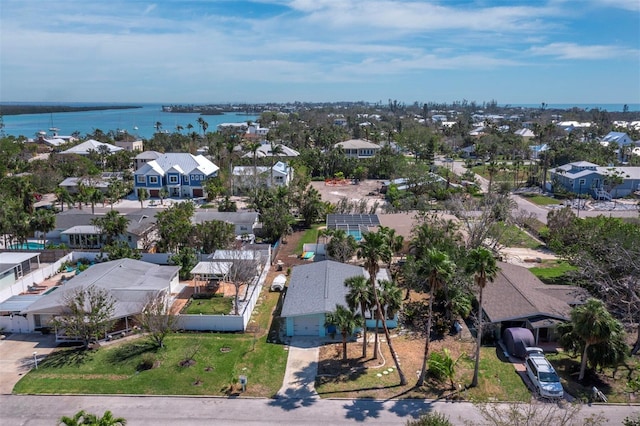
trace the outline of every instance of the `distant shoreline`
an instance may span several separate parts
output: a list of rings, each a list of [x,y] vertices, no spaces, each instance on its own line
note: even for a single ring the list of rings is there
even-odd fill
[[[78,106],[56,105],[12,105],[2,104],[0,107],[0,114],[7,116],[12,115],[35,114],[61,113],[68,112],[96,111],[118,109],[133,109],[142,108],[142,106],[128,105],[95,106]]]

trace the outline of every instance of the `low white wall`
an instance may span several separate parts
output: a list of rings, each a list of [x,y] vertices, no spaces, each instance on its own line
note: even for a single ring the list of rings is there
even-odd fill
[[[326,254],[325,249],[325,244],[324,244],[307,243],[303,245],[303,252],[313,252],[316,254],[320,255],[324,255]]]
[[[65,261],[71,260],[71,254],[67,254],[54,263],[42,266],[40,268],[33,270],[28,274],[19,279],[13,284],[11,286],[4,289],[0,292],[0,301],[4,301],[10,297],[27,291],[29,286],[41,283],[47,279],[57,274],[60,267]]]

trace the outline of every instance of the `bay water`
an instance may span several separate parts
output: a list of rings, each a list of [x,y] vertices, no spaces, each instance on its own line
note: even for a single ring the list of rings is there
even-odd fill
[[[5,134],[30,138],[34,138],[38,133],[43,131],[50,135],[52,134],[51,128],[56,128],[59,135],[70,135],[77,131],[82,138],[98,129],[105,133],[123,131],[141,138],[150,139],[156,132],[156,123],[161,123],[161,130],[170,133],[175,132],[178,125],[183,127],[182,133],[186,134],[193,131],[197,132],[201,131],[197,121],[200,116],[208,125],[208,132],[216,131],[218,125],[224,123],[237,123],[250,121],[255,122],[257,115],[248,115],[244,113],[226,113],[222,115],[201,115],[197,113],[186,113],[164,112],[161,104],[142,104],[141,108],[52,113],[36,114],[7,115],[3,116]],[[84,106],[80,104],[64,103],[69,106]],[[194,127],[190,130],[186,129],[189,123]]]

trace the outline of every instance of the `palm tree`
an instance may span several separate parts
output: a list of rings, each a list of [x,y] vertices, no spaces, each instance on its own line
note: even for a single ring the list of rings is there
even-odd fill
[[[423,386],[426,375],[427,363],[429,352],[433,313],[433,303],[436,291],[444,285],[447,281],[451,279],[455,269],[455,264],[451,261],[446,253],[430,247],[426,252],[425,258],[419,261],[418,270],[425,272],[428,278],[429,288],[428,321],[427,319],[426,338],[422,367],[419,378],[417,382],[417,386]]]
[[[387,262],[391,255],[386,237],[383,233],[375,232],[377,233],[369,232],[362,237],[357,255],[365,260],[364,266],[369,275],[369,281],[374,297],[378,317],[384,318],[377,288],[377,274],[379,270],[379,261]],[[386,321],[382,322],[386,339],[397,370],[400,377],[400,385],[406,385],[407,381],[402,370],[396,353],[393,347]]]
[[[43,246],[46,246],[46,234],[51,231],[55,228],[56,220],[56,216],[52,211],[44,209],[36,210],[34,214],[31,218],[30,223],[31,228],[34,232],[38,232],[42,233]]]
[[[476,387],[478,384],[478,378],[482,332],[483,308],[483,291],[488,281],[493,282],[499,269],[495,259],[490,251],[483,247],[479,247],[470,251],[467,258],[466,271],[475,275],[474,279],[479,291],[477,337],[476,335],[477,342],[476,347],[474,372],[471,387]]]
[[[280,161],[280,155],[284,153],[283,149],[281,144],[276,144],[275,145],[273,141],[271,141],[270,148],[271,160],[272,158],[271,165],[271,184],[273,187],[273,169],[275,165],[275,161],[276,157]]]
[[[379,353],[378,332],[379,320],[383,320],[386,325],[386,320],[394,318],[396,313],[398,312],[401,306],[403,298],[402,297],[402,289],[392,281],[386,280],[380,280],[378,284],[380,288],[379,295],[379,299],[382,307],[384,318],[376,317],[376,339],[375,343],[376,349]]]
[[[72,198],[67,189],[63,187],[57,187],[54,192],[54,193],[56,197],[56,202],[60,203],[60,207],[62,212],[64,211],[64,205],[65,203],[69,204],[72,202]]]
[[[149,193],[147,189],[145,188],[141,188],[139,189],[138,190],[138,198],[141,204],[141,208],[145,207],[143,205],[143,204],[145,200],[149,199]]]
[[[97,188],[93,188],[89,193],[88,199],[91,204],[92,212],[92,214],[95,214],[95,205],[100,202],[104,202],[105,195],[104,194],[101,190]]]
[[[254,186],[254,190],[257,190],[258,185],[257,166],[257,151],[260,147],[262,145],[258,142],[252,142],[247,144],[246,148],[252,153],[253,161],[253,168]]]
[[[362,325],[362,317],[351,310],[341,305],[337,305],[334,312],[327,314],[326,318],[325,327],[331,326],[335,326],[342,336],[343,354],[343,362],[347,362],[347,338],[355,332],[356,328]]]
[[[59,420],[59,424],[66,426],[79,426],[83,425],[96,426],[125,426],[127,422],[123,417],[114,417],[111,411],[107,410],[102,417],[99,417],[94,414],[88,413],[84,410],[81,410],[72,417],[63,416]]]
[[[581,357],[581,365],[578,380],[582,381],[584,378],[588,358],[592,348],[597,345],[613,341],[616,337],[621,335],[623,330],[622,326],[608,311],[604,303],[600,299],[590,298],[584,304],[573,309],[570,314],[571,320],[566,327],[559,327],[560,331],[564,328],[564,333],[570,332],[584,345]],[[607,348],[607,352],[612,352],[611,348]],[[566,341],[567,338],[563,335],[562,339]]]
[[[346,299],[348,305],[350,309],[355,310],[358,306],[360,309],[360,313],[362,316],[364,321],[363,330],[363,352],[362,356],[365,360],[367,356],[367,348],[368,342],[365,312],[371,308],[373,304],[373,297],[370,286],[364,276],[355,276],[346,279],[345,284],[349,289]]]
[[[378,231],[384,233],[387,237],[389,248],[393,256],[402,250],[404,243],[404,237],[401,235],[396,235],[396,230],[392,228],[384,226],[380,226]],[[392,257],[390,257],[387,263],[387,267],[391,268]]]
[[[121,215],[117,210],[111,210],[105,214],[107,215],[97,217],[91,220],[91,224],[99,228],[101,234],[104,235],[106,245],[110,244],[121,235],[123,235],[126,231],[129,221],[126,217]]]

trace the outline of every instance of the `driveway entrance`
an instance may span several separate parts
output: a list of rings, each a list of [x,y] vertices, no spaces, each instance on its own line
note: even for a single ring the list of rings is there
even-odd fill
[[[0,340],[0,394],[11,394],[14,386],[26,372],[35,366],[34,353],[38,361],[42,360],[45,356],[52,352],[57,346],[54,335],[43,335],[34,333],[30,334],[9,334],[4,340]]]

